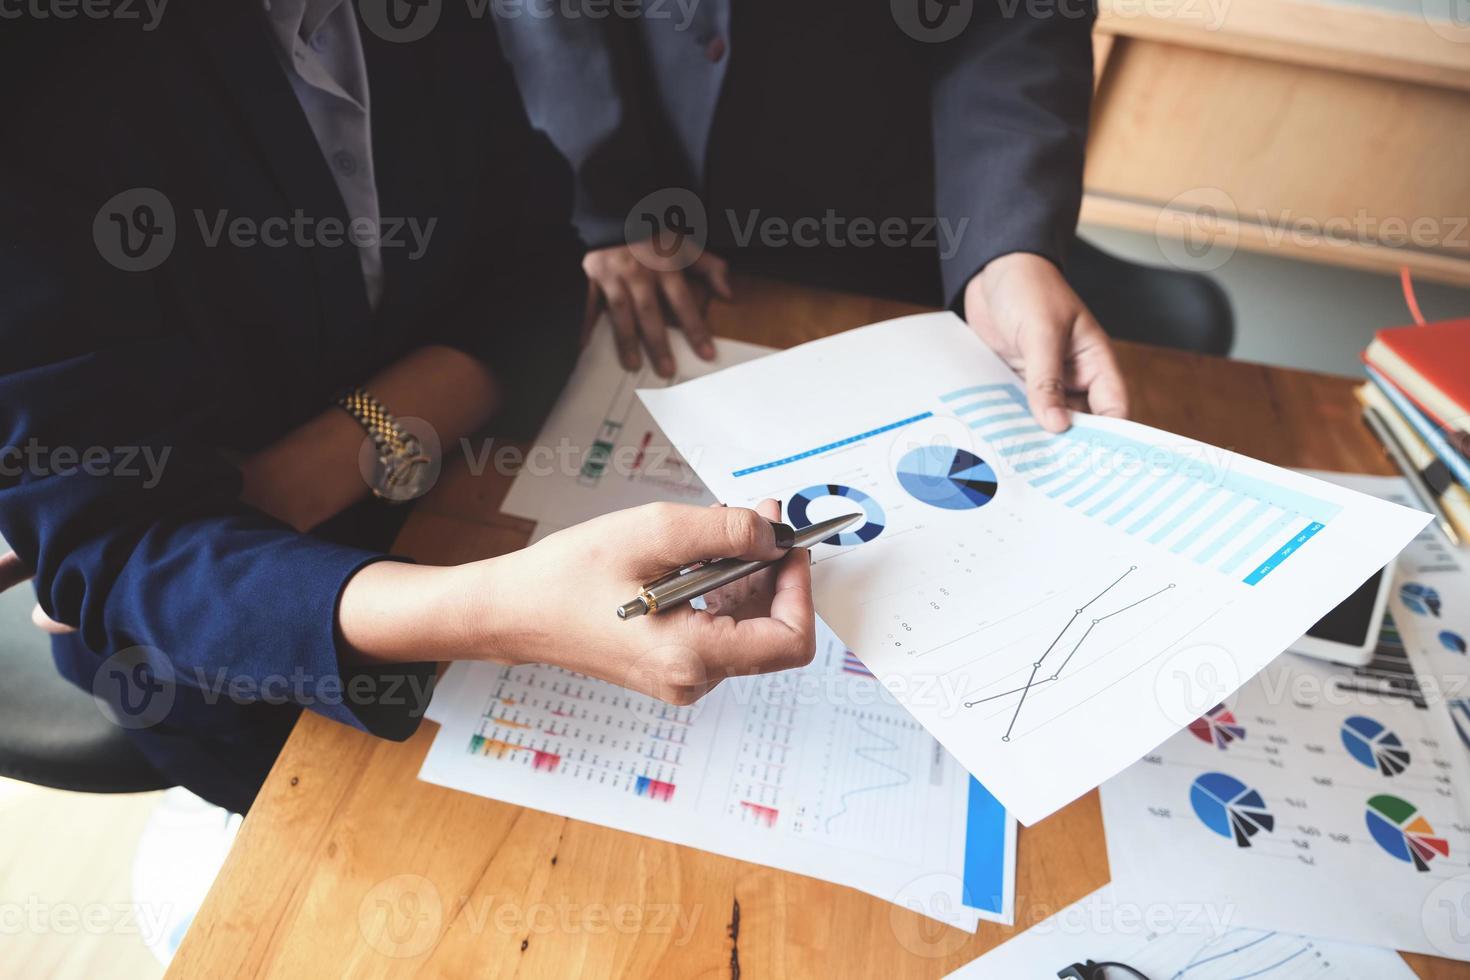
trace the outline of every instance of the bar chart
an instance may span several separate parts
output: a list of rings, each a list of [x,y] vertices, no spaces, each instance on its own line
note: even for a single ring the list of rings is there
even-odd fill
[[[1032,419],[1023,391],[1014,384],[990,384],[959,389],[940,396],[948,411],[960,418],[991,448],[991,464],[1017,477],[1060,504],[1224,575],[1239,576],[1246,585],[1256,585],[1326,526],[1340,511],[1340,506],[1230,469],[1202,452],[1164,450],[1078,420],[1067,433],[1049,434]]]

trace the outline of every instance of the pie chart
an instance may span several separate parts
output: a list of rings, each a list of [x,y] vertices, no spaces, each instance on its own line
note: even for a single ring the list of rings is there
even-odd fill
[[[1448,841],[1434,835],[1434,829],[1413,804],[1392,795],[1382,794],[1368,799],[1365,815],[1367,826],[1375,841],[1394,858],[1413,865],[1419,872],[1426,872],[1436,855],[1449,857]]]
[[[997,487],[997,477],[992,467],[977,456],[965,450],[944,446],[923,446],[907,452],[897,464],[897,477],[904,490],[921,502],[947,510],[967,510],[983,506],[993,500]]]
[[[1226,749],[1231,742],[1245,738],[1246,730],[1222,703],[1211,709],[1206,714],[1190,724],[1187,729],[1197,738],[1222,750]]]
[[[1191,784],[1190,801],[1196,814],[1208,829],[1223,837],[1232,838],[1240,848],[1251,847],[1251,838],[1263,830],[1270,832],[1274,827],[1274,818],[1267,810],[1263,799],[1258,792],[1225,773],[1209,772],[1201,775]]]
[[[1409,766],[1410,754],[1397,735],[1375,720],[1365,716],[1352,716],[1344,722],[1341,731],[1342,742],[1353,758],[1366,767],[1378,769],[1384,776],[1396,776]]]
[[[842,546],[851,546],[861,544],[876,538],[885,528],[885,517],[882,507],[869,495],[854,488],[838,484],[825,484],[808,487],[795,493],[787,503],[787,514],[792,525],[799,530],[815,522],[808,517],[808,508],[813,501],[828,497],[846,498],[862,507],[867,522],[856,528],[843,531],[824,539],[821,543]]]

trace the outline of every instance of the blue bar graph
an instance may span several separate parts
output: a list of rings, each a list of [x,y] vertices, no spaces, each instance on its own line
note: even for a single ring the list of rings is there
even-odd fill
[[[940,396],[940,401],[990,446],[988,456],[999,470],[1023,481],[1058,503],[1224,575],[1244,575],[1243,584],[1256,586],[1328,524],[1341,506],[1270,481],[1232,471],[1198,453],[1176,452],[1080,422],[1063,434],[1048,434],[1032,420],[1023,391],[1014,383],[973,386]]]

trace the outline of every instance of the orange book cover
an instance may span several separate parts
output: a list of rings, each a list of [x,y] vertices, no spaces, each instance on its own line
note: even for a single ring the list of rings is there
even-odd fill
[[[1453,432],[1470,432],[1470,318],[1380,330],[1364,355],[1366,360],[1391,380],[1420,406],[1443,429]]]

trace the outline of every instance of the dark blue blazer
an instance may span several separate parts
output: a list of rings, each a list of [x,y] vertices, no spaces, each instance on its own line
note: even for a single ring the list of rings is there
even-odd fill
[[[485,358],[506,387],[513,412],[524,424],[555,398],[573,357],[585,295],[566,163],[528,122],[489,21],[459,22],[451,4],[429,38],[390,44],[364,29],[380,212],[387,219],[435,220],[425,253],[385,246],[385,294],[373,315],[353,247],[209,243],[217,217],[346,219],[333,177],[286,79],[255,1],[194,0],[171,7],[153,32],[128,23],[9,27],[1,72],[14,73],[0,115],[0,446],[35,447],[27,462],[9,453],[0,482],[0,533],[32,568],[42,609],[80,631],[55,643],[58,666],[75,682],[108,695],[133,679],[143,686],[122,699],[127,722],[157,767],[215,802],[245,810],[301,707],[386,737],[405,738],[416,727],[428,668],[352,671],[339,664],[334,609],[345,580],[382,552],[354,534],[300,534],[237,502],[241,478],[226,456],[260,448],[330,406],[334,395],[419,345],[446,342]],[[114,195],[142,188],[160,192],[171,208],[175,242],[161,263],[143,272],[117,268],[116,236],[129,229],[136,250],[164,220],[158,209],[117,220],[99,212]],[[159,476],[142,463],[164,459]]]
[[[929,277],[923,295],[900,289],[914,299],[952,306],[970,278],[992,258],[1013,251],[1035,252],[1060,264],[1076,230],[1092,85],[1093,0],[1038,4],[1007,0],[710,0],[691,5],[669,2],[643,4],[644,17],[526,16],[505,19],[498,33],[517,74],[533,124],[545,129],[573,165],[577,183],[576,222],[591,246],[623,242],[625,220],[640,198],[666,187],[688,188],[704,198],[712,246],[733,253],[726,208],[746,221],[754,210],[786,219],[835,212],[872,218],[933,216],[967,224],[956,249],[838,247],[832,256],[849,268],[847,287],[879,292],[893,277]],[[816,249],[784,248],[763,271],[790,271]]]

